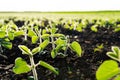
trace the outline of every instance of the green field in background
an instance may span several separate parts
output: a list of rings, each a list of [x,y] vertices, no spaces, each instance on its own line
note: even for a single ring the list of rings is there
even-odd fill
[[[33,18],[31,17],[38,18],[44,18],[51,19],[55,20],[60,18],[71,19],[81,19],[79,18],[84,19],[82,18],[87,19],[120,19],[120,11],[90,11],[92,12],[89,11],[87,12],[0,12],[0,17],[26,17]]]

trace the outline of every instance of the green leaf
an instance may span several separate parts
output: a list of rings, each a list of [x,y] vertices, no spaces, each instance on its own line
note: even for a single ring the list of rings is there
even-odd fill
[[[14,40],[14,32],[8,32],[8,37],[10,40]]]
[[[2,41],[2,46],[8,49],[12,49],[12,43],[7,41]]]
[[[40,52],[41,48],[39,47],[37,47],[32,50],[32,54],[36,54],[36,53]]]
[[[22,54],[32,55],[31,50],[30,52],[30,48],[29,50],[26,46],[22,45],[17,46],[19,47],[19,48],[23,53]]]
[[[36,34],[33,30],[29,30],[28,33],[28,35],[29,37],[36,36]]]
[[[114,32],[119,32],[120,31],[120,27],[117,28],[117,26],[114,30]]]
[[[80,44],[78,42],[74,41],[75,42],[72,42],[70,46],[71,50],[72,50],[77,53],[77,55],[81,57],[82,53],[82,50]]]
[[[55,44],[60,45],[58,44],[62,44],[66,45],[66,41],[61,39],[62,38],[58,38],[55,42]]]
[[[42,31],[42,34],[46,34],[47,32],[44,28]]]
[[[55,34],[57,30],[57,28],[52,28],[51,31],[52,34]]]
[[[31,67],[27,64],[25,60],[24,60],[20,57],[18,57],[15,61],[15,66],[13,68],[13,72],[17,74],[27,73],[27,72],[31,71]]]
[[[49,44],[49,40],[46,40],[42,42],[39,46],[40,46],[42,50]]]
[[[51,57],[54,58],[57,56],[57,53],[55,49],[54,48],[51,52]]]
[[[61,45],[57,45],[57,47],[51,51],[51,57],[54,58],[56,57],[58,52],[64,47],[64,44],[59,44]]]
[[[97,26],[99,25],[93,25],[91,28],[92,31],[97,32],[98,31]]]
[[[107,56],[108,56],[113,59],[119,61],[118,56],[112,52],[107,52]]]
[[[37,43],[38,39],[38,36],[32,36],[31,40],[32,38],[32,42],[33,44]]]
[[[117,55],[118,57],[120,55],[120,51],[119,47],[115,46],[112,46],[112,49],[113,53]]]
[[[43,34],[42,37],[43,38],[49,37],[51,35],[47,34]]]
[[[108,61],[105,61],[101,64],[96,73],[96,76],[97,80],[108,80],[117,75],[119,72],[120,71],[118,65],[116,61],[110,60],[106,60]]]
[[[6,34],[5,31],[0,31],[0,38],[4,38]]]
[[[42,39],[47,40],[45,39],[49,40],[50,35],[48,34],[43,34],[42,37]]]
[[[16,31],[14,34],[15,38],[16,37],[23,35],[24,35],[24,31]]]
[[[59,73],[54,67],[47,63],[43,61],[39,61],[39,64],[44,67],[48,69],[58,75]]]
[[[119,47],[113,46],[112,47],[112,51],[114,52],[107,52],[107,55],[113,59],[119,61],[120,61],[120,51]]]

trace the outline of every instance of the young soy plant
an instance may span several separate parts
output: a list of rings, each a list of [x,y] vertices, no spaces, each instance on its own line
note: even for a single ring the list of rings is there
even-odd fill
[[[12,44],[6,35],[6,32],[4,31],[0,31],[0,56],[6,59],[7,59],[7,56],[6,56],[2,54],[3,52],[2,46],[3,47],[8,49],[12,49]]]
[[[67,55],[67,51],[69,47],[73,52],[75,52],[80,58],[82,55],[82,49],[79,43],[75,41],[74,41],[71,43],[70,44],[69,36],[65,36],[67,37],[63,36],[61,37],[60,37],[55,41],[56,47],[52,49],[54,50],[51,51],[51,55],[53,59],[54,58],[58,55],[68,56]],[[63,50],[65,52],[63,53],[59,53],[60,50]]]
[[[107,52],[107,55],[114,60],[107,60],[102,63],[98,69],[96,73],[96,76],[97,80],[120,80],[120,69],[117,62],[116,63],[117,60],[120,64],[120,49],[118,47],[114,46],[112,46],[112,52]],[[114,61],[115,59],[116,61]]]
[[[34,80],[38,80],[36,68],[39,64],[40,65],[52,71],[56,74],[58,75],[59,74],[57,70],[49,64],[41,60],[36,64],[35,64],[33,56],[39,52],[40,52],[46,47],[47,43],[45,42],[44,42],[40,44],[39,47],[34,48],[32,51],[27,47],[24,45],[20,45],[18,46],[19,48],[22,52],[22,54],[25,54],[29,56],[30,62],[31,64],[30,65],[28,64],[27,63],[25,60],[20,57],[18,57],[15,61],[15,66],[13,68],[13,72],[17,74],[26,73],[32,70],[33,74]]]

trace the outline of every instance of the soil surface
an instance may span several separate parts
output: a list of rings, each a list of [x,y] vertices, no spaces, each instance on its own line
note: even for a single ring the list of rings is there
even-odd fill
[[[59,32],[64,34],[66,35],[70,35],[71,42],[74,41],[78,41],[80,44],[83,50],[83,54],[82,57],[77,57],[76,54],[68,49],[68,53],[67,51],[68,56],[63,58],[64,57],[58,56],[54,59],[51,58],[49,50],[50,52],[51,50],[51,45],[48,46],[46,50],[47,52],[47,54],[39,55],[40,54],[35,55],[34,59],[36,60],[36,64],[39,60],[42,60],[47,62],[57,68],[58,68],[60,74],[58,75],[53,74],[53,73],[46,69],[42,67],[41,66],[37,67],[37,69],[39,80],[96,80],[95,75],[97,69],[101,63],[105,60],[111,59],[110,58],[106,56],[106,52],[109,51],[111,51],[111,46],[120,46],[120,32],[113,32],[113,29],[102,28],[102,27],[98,29],[98,32],[95,32],[91,31],[89,25],[83,32],[79,32],[72,30],[73,31],[66,29],[62,28],[62,26],[58,25],[59,29]],[[31,43],[28,37],[28,41],[26,42],[23,41],[23,37],[21,36],[22,37],[17,37],[13,42],[12,40],[13,46],[14,47],[10,50],[8,50],[3,48],[4,52],[3,54],[8,58],[5,58],[0,56],[0,80],[27,80],[28,76],[31,76],[32,74],[31,72],[24,74],[17,75],[12,72],[12,68],[14,65],[14,61],[17,57],[21,57],[24,58],[29,64],[29,60],[28,56],[24,55],[22,55],[20,50],[18,49],[18,45],[20,44],[24,44],[30,47],[29,48],[33,49],[36,45],[31,44]],[[99,51],[95,52],[94,53],[94,48],[101,44],[103,44],[104,48]],[[19,25],[23,25],[18,23],[20,22],[15,22]]]

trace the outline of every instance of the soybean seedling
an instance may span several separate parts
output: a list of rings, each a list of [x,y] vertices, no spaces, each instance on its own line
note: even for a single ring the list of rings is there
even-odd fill
[[[117,62],[116,63],[117,60],[120,64],[120,51],[119,47],[115,46],[112,46],[112,51],[111,52],[107,52],[107,55],[114,60],[107,60],[102,63],[98,69],[96,73],[96,76],[97,80],[120,80],[120,69]],[[115,59],[116,61],[114,61]]]
[[[46,47],[49,42],[48,41],[44,42],[42,45],[42,43],[39,45],[40,46],[33,49],[32,50],[32,51],[27,47],[24,45],[20,45],[18,46],[19,48],[22,52],[22,54],[25,54],[29,56],[30,62],[31,64],[30,65],[28,64],[27,63],[25,60],[20,57],[18,57],[15,61],[15,66],[13,68],[13,72],[17,74],[26,73],[32,70],[33,74],[34,80],[38,80],[36,68],[39,64],[40,65],[52,71],[56,74],[58,75],[59,74],[57,70],[49,64],[41,60],[36,64],[35,64],[33,56],[39,52],[40,52]]]
[[[82,49],[79,43],[75,41],[74,41],[70,43],[69,37],[67,36],[65,37],[60,37],[55,41],[56,45],[55,49],[54,47],[52,51],[51,50],[51,54],[52,58],[55,58],[59,53],[59,52],[61,49],[64,50],[63,56],[64,54],[66,57],[67,53],[68,48],[69,48],[74,52],[80,57],[82,56]]]

